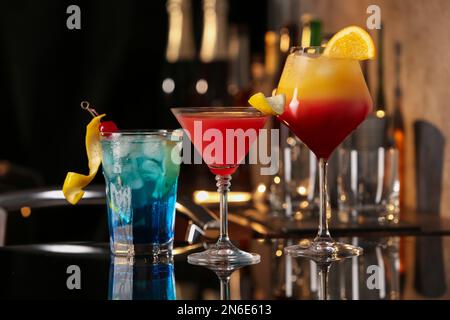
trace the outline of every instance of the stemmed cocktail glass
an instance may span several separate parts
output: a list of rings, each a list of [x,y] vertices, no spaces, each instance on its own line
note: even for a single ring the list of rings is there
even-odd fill
[[[260,262],[260,255],[244,252],[233,245],[229,239],[228,230],[228,205],[227,196],[230,189],[231,177],[247,154],[251,144],[255,142],[260,129],[264,127],[267,117],[252,107],[193,107],[191,108],[173,108],[172,111],[199,153],[200,153],[212,173],[216,175],[216,185],[220,194],[220,236],[217,242],[205,251],[188,255],[188,261],[193,264],[202,265],[246,265]]]
[[[285,111],[277,117],[282,122],[313,151],[319,161],[320,205],[320,216],[318,233],[313,242],[292,246],[285,249],[288,254],[307,257],[320,261],[327,260],[335,260],[361,254],[362,248],[334,241],[329,233],[327,215],[328,201],[326,184],[327,180],[327,162],[332,152],[366,117],[372,108],[372,101],[362,73],[359,61],[345,58],[332,58],[322,54],[322,47],[314,47],[306,48],[294,47],[288,57],[277,89],[277,94],[284,94],[286,98]]]

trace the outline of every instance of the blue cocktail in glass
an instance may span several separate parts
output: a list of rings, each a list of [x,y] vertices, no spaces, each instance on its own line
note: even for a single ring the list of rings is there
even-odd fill
[[[150,255],[170,253],[172,248],[174,233],[176,195],[179,170],[182,132],[177,131],[156,130],[158,131],[123,131],[104,134],[101,139],[103,172],[105,176],[111,251],[116,255]]]

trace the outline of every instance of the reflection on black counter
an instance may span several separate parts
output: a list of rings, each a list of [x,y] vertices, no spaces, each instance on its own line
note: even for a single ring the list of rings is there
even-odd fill
[[[362,300],[385,299],[399,299],[401,291],[399,263],[399,238],[395,237],[374,239],[368,238],[361,239],[354,237],[350,239],[353,244],[363,247],[364,255],[332,262],[328,261],[319,262],[304,258],[297,258],[286,276],[286,288],[293,287],[289,283],[301,278],[308,281],[302,281],[294,293],[286,291],[286,297],[305,298],[324,300]],[[292,257],[285,256],[287,266],[288,260]]]
[[[162,257],[158,258],[148,257],[112,257],[111,261],[109,281],[109,300],[176,300],[176,295],[173,257]]]
[[[283,253],[283,247],[298,243],[301,239],[268,239],[250,240],[248,248],[261,255],[261,263],[236,270],[224,269],[210,270],[204,267],[190,265],[187,261],[187,255],[203,248],[176,242],[172,261],[160,261],[136,259],[130,263],[127,259],[111,258],[107,243],[98,244],[86,242],[76,243],[9,245],[0,248],[0,299],[187,299],[287,299],[298,300],[319,299],[342,300],[391,299],[427,299],[431,297],[446,299],[450,297],[448,281],[444,275],[450,273],[450,265],[447,260],[442,261],[442,273],[435,267],[437,262],[418,254],[416,245],[419,241],[442,240],[442,248],[435,248],[434,252],[440,249],[443,256],[450,248],[450,236],[431,236],[352,237],[344,240],[364,248],[364,255],[336,262],[325,270],[314,262],[304,258],[293,258]],[[72,290],[67,287],[67,280],[74,275],[67,272],[68,268],[75,265],[81,269],[81,290]],[[426,292],[415,286],[418,280],[424,284],[431,275],[434,283],[441,283],[441,287],[429,286]],[[417,261],[428,266],[432,272],[427,274],[417,268]],[[405,256],[400,256],[399,251],[405,252]]]
[[[249,264],[237,264],[239,265],[234,264],[212,265],[197,265],[211,270],[217,275],[220,283],[220,300],[231,300],[231,287],[230,283],[231,275],[237,270],[247,266],[252,265],[251,263]]]

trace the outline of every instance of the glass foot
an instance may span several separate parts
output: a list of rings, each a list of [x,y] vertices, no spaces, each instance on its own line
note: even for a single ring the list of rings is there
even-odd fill
[[[260,255],[253,253],[248,253],[237,248],[230,242],[218,242],[204,252],[190,254],[188,257],[188,262],[195,265],[212,266],[232,266],[247,265],[256,264],[260,262]]]
[[[315,241],[306,240],[302,241],[299,245],[295,245],[287,247],[284,250],[286,254],[295,257],[304,257],[315,261],[321,263],[335,261],[343,259],[360,255],[363,253],[363,249],[359,247],[351,245],[338,242],[334,242],[331,238],[331,241],[327,240],[313,240]]]

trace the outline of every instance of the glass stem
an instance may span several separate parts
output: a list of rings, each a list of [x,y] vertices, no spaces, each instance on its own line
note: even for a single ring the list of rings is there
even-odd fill
[[[328,276],[330,265],[318,265],[319,272],[318,277],[319,275],[319,286],[320,284],[319,291],[319,300],[328,300]]]
[[[332,239],[328,227],[327,210],[328,206],[327,183],[327,160],[323,158],[319,158],[319,184],[320,194],[319,223],[319,228],[317,236],[315,241],[332,241]]]
[[[230,276],[225,276],[227,277],[219,277],[220,281],[220,300],[230,300]]]
[[[218,243],[223,242],[229,242],[228,229],[228,193],[230,190],[231,182],[231,175],[216,175],[216,179],[217,183],[216,182],[217,189],[220,194],[220,235]]]

